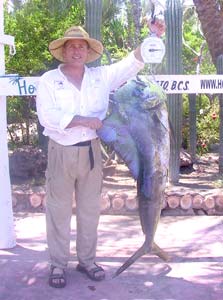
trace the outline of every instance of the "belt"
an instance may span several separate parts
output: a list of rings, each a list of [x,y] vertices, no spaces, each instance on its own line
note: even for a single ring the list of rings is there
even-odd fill
[[[89,153],[90,167],[91,171],[94,167],[94,159],[92,145],[90,140],[88,141],[80,142],[69,146],[76,146],[80,147],[89,146]]]
[[[81,142],[71,145],[72,146],[82,146],[80,147],[85,146],[91,146],[91,141],[89,140],[87,141]]]

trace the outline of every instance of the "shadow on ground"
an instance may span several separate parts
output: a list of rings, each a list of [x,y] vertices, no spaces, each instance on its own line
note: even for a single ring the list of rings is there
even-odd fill
[[[222,241],[223,217],[206,216],[192,217],[162,217],[156,235],[156,242],[170,254],[172,260],[167,263],[152,255],[146,255],[141,258],[119,276],[113,279],[113,275],[117,269],[141,244],[144,238],[142,234],[138,218],[134,216],[102,216],[99,228],[98,255],[98,262],[106,269],[106,280],[100,283],[91,281],[84,275],[76,272],[75,235],[75,216],[72,220],[72,230],[71,257],[67,272],[67,287],[63,290],[50,288],[47,283],[48,272],[47,251],[45,240],[45,220],[43,215],[39,214],[35,216],[25,216],[16,218],[17,246],[12,249],[0,250],[0,300],[52,300],[74,300],[187,300],[223,300],[223,245]]]

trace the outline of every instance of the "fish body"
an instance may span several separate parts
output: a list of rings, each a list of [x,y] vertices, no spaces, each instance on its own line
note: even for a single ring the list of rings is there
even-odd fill
[[[170,141],[168,116],[166,104],[166,95],[160,86],[157,83],[150,81],[145,75],[129,81],[115,92],[112,97],[112,110],[108,116],[103,122],[102,128],[98,130],[98,135],[102,141],[114,149],[117,154],[121,157],[128,167],[133,177],[137,182],[137,194],[140,220],[143,232],[145,236],[145,242],[136,252],[133,256],[128,259],[117,271],[115,277],[122,272],[138,258],[144,254],[149,253],[153,250],[165,258],[165,255],[154,242],[154,237],[160,215],[167,179],[167,175],[169,164]]]

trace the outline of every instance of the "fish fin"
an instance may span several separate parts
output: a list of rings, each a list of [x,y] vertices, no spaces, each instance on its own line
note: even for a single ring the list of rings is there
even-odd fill
[[[144,243],[131,257],[127,259],[127,260],[115,273],[112,278],[114,278],[121,274],[124,271],[131,265],[139,258],[145,254],[146,254],[145,248],[144,245]]]
[[[152,248],[152,252],[163,260],[167,262],[170,261],[170,256],[154,242],[153,243]]]
[[[139,159],[138,151],[134,141],[132,137],[129,133],[127,128],[125,126],[121,126],[115,130],[117,135],[116,141],[112,144],[112,146],[116,153],[120,156],[127,166],[131,173],[131,174],[135,180],[136,179],[138,178],[140,164]]]
[[[109,144],[116,141],[117,137],[116,131],[111,127],[109,126],[104,125],[104,126],[97,130],[97,134],[101,140],[107,144]]]

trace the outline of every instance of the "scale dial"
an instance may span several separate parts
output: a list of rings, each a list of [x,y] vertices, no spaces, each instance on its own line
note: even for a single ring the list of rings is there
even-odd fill
[[[161,63],[165,54],[165,48],[164,44],[160,38],[151,36],[151,37],[146,38],[141,45],[141,54],[143,59],[145,63]]]

